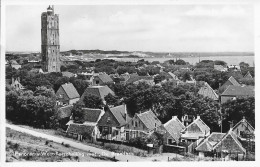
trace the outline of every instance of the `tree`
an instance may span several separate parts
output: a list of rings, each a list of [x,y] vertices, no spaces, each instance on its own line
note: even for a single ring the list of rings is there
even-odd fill
[[[104,97],[106,98],[104,98],[106,102],[107,105],[114,106],[118,106],[119,104],[119,98],[118,97],[113,95],[110,93],[106,96]]]
[[[37,87],[35,93],[34,91],[34,96],[41,96],[39,95],[54,99],[56,98],[54,90],[50,89],[45,88],[47,87],[41,86],[39,87]]]
[[[85,108],[85,106],[83,102],[79,101],[77,101],[77,102],[73,104],[72,112],[73,118],[74,121],[79,123],[83,123],[84,121],[84,113],[83,108]]]
[[[75,79],[73,76],[69,81],[73,84],[80,96],[81,96],[89,85],[89,84],[86,80],[80,79]]]
[[[219,65],[226,66],[228,64],[224,61],[220,60],[215,60],[214,63],[215,65]]]
[[[191,76],[190,72],[185,72],[184,74],[183,72],[182,79],[184,82],[191,80],[191,78],[190,74]]]
[[[238,122],[245,116],[245,117],[250,124],[254,127],[255,125],[255,98],[253,97],[239,97],[241,98],[237,98],[234,100],[230,100],[223,104],[222,107],[222,112],[224,116],[225,120],[223,123],[223,130],[228,130],[229,126],[229,122],[227,121],[233,121],[233,123],[237,123]]]
[[[186,62],[184,60],[180,59],[179,59],[174,63],[177,65],[186,65]]]
[[[85,105],[85,107],[90,108],[100,108],[100,110],[103,106],[103,102],[102,99],[94,95],[93,95],[89,94],[91,95],[87,95],[83,98],[83,102]]]

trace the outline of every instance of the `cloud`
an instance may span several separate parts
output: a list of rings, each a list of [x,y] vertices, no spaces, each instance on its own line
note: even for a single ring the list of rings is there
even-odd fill
[[[198,6],[186,12],[186,15],[189,16],[199,16],[214,17],[218,18],[225,17],[241,17],[246,16],[247,13],[246,12],[243,7],[237,6],[226,6],[216,9],[218,8],[213,8],[210,6],[205,7],[207,6],[201,7],[203,6]]]

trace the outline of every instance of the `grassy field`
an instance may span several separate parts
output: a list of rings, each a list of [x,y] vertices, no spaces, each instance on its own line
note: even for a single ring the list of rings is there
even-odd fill
[[[111,161],[111,159],[92,153],[73,148],[68,145],[64,145],[53,142],[42,138],[36,137],[23,133],[15,131],[9,128],[6,128],[6,162],[24,161],[55,162],[61,162],[65,161],[69,162],[74,161],[74,162],[99,161]]]

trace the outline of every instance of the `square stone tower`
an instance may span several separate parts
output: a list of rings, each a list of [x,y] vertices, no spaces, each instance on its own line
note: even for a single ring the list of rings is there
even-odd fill
[[[54,14],[54,6],[50,6],[47,8],[47,12],[43,12],[41,16],[41,50],[42,56],[43,70],[46,72],[60,72],[60,53],[59,34],[59,16],[56,14]]]

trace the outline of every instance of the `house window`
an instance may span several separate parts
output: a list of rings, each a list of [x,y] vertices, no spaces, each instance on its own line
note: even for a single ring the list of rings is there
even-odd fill
[[[172,139],[168,139],[168,144],[172,144]]]
[[[110,122],[110,117],[108,117],[107,120],[107,122]]]
[[[135,122],[135,127],[138,127],[138,122]]]
[[[98,79],[96,82],[97,86],[99,83]]]
[[[134,121],[132,121],[132,126],[134,126]]]

